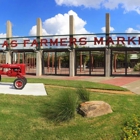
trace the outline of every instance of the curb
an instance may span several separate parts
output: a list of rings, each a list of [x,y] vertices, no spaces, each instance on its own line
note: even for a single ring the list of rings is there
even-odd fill
[[[88,90],[94,92],[92,91],[103,93],[117,94],[131,95],[136,95],[136,94],[130,91],[119,91],[115,90],[117,91],[113,90],[109,90],[97,89],[86,89]],[[52,85],[46,85],[44,86],[55,87],[62,88],[66,88],[77,89],[72,87],[67,87]]]

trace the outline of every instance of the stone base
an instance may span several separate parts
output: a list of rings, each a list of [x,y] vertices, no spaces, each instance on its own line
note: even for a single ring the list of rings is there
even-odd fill
[[[78,110],[78,113],[85,117],[95,117],[103,115],[110,113],[111,113],[113,112],[110,105],[107,103],[103,101],[89,101],[87,102],[81,103]]]

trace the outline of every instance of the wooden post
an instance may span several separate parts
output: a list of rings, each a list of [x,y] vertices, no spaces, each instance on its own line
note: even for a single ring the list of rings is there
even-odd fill
[[[20,53],[18,53],[18,65],[20,62]]]
[[[60,71],[61,67],[61,57],[59,55],[58,60],[58,68]]]
[[[94,59],[94,57],[92,53],[91,60],[91,68],[93,72]]]
[[[52,53],[52,71],[53,73],[54,65],[54,53]]]
[[[114,72],[116,72],[116,64],[117,54],[114,54]]]
[[[80,72],[82,71],[82,67],[81,69],[82,63],[82,52],[80,52]]]
[[[48,73],[50,70],[50,55],[48,51],[47,63],[48,67]]]

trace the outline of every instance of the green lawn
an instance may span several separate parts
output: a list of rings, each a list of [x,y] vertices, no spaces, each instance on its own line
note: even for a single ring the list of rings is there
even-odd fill
[[[80,81],[74,80],[76,81],[69,80],[65,81],[67,80],[58,80],[50,79],[32,78],[28,78],[28,83],[44,83],[46,85],[54,85],[68,87],[79,87],[84,86],[86,88],[102,89],[114,90],[127,91],[127,89],[120,87],[112,85],[106,84],[97,83],[93,82],[85,81]],[[2,78],[2,81],[5,82],[13,82],[15,78]]]
[[[102,100],[110,104],[114,113],[94,118],[84,118],[77,114],[75,118],[69,122],[57,124],[52,121],[45,116],[47,116],[46,112],[48,108],[51,108],[51,104],[53,100],[61,94],[63,88],[52,87],[48,85],[62,85],[66,86],[75,87],[83,85],[89,88],[95,88],[95,83],[80,81],[79,82],[75,81],[62,81],[46,79],[28,79],[29,82],[41,82],[47,84],[46,89],[49,96],[26,96],[10,95],[0,94],[0,139],[3,140],[121,140],[122,129],[124,122],[128,119],[134,114],[138,114],[140,111],[140,96],[136,95],[124,95],[110,94],[91,92],[90,100]],[[111,86],[102,84],[97,84],[98,88],[120,90],[124,88],[119,88],[115,86]],[[3,81],[9,81],[13,79],[7,79],[3,79]]]

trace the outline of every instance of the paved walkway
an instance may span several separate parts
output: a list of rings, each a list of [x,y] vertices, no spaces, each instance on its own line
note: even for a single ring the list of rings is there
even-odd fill
[[[8,94],[21,95],[25,95],[40,96],[46,96],[47,94],[45,89],[44,84],[40,83],[27,83],[23,89],[22,90],[18,90],[13,87],[13,83],[1,82],[0,83],[0,93],[4,94]]]
[[[30,78],[39,78],[54,79],[72,80],[81,80],[95,82],[110,84],[123,87],[126,88],[136,94],[139,94],[140,96],[140,77],[104,77],[88,76],[77,76],[73,77],[65,76],[41,76],[39,77],[28,75],[25,77]]]
[[[77,76],[73,77],[59,76],[46,76],[44,77],[43,75],[43,78],[54,79],[72,80],[82,80],[86,81],[97,82],[101,83],[110,84],[123,87],[126,88],[136,94],[139,94],[140,96],[140,77],[102,77],[86,76]],[[42,78],[41,76],[40,78]]]
[[[140,77],[118,77],[120,78],[108,79],[110,80],[101,81],[101,83],[105,83],[114,85],[119,86],[126,88],[136,94],[139,94],[140,96]]]

